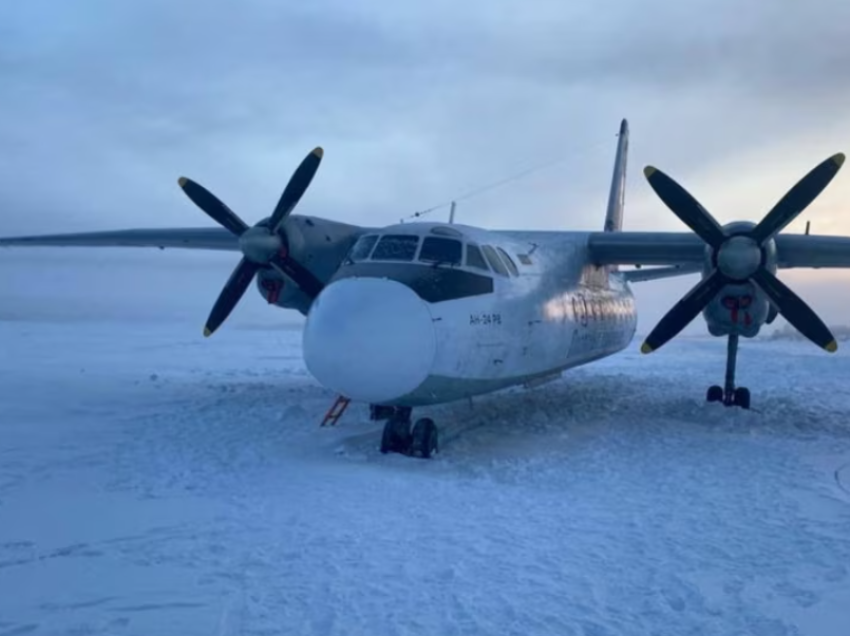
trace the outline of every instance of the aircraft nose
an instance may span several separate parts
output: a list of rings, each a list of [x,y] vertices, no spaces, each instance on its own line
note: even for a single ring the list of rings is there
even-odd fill
[[[436,347],[436,335],[428,305],[406,285],[387,279],[351,278],[336,281],[325,287],[315,300],[309,312],[303,334],[303,355],[308,370],[322,385],[351,399],[372,403],[390,402],[415,390],[427,377],[433,365]]]

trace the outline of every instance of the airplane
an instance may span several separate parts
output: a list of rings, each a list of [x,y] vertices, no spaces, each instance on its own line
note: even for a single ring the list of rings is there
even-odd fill
[[[432,418],[412,419],[413,408],[465,399],[519,385],[535,386],[561,377],[566,370],[609,356],[629,347],[636,331],[637,313],[631,284],[699,272],[700,280],[660,321],[642,343],[642,353],[657,351],[702,313],[710,335],[728,338],[725,382],[707,389],[706,401],[750,409],[750,391],[734,382],[739,338],[753,338],[779,315],[826,352],[836,352],[837,340],[816,313],[775,275],[779,268],[850,268],[850,238],[781,233],[828,185],[843,164],[844,154],[834,154],[812,169],[757,223],[738,221],[721,226],[693,196],[663,171],[648,165],[643,173],[657,196],[692,232],[623,232],[629,128],[624,118],[619,133],[603,231],[504,231],[450,223],[402,223],[385,227],[363,227],[292,213],[313,179],[324,153],[317,147],[298,165],[271,216],[249,226],[206,188],[183,176],[177,182],[189,199],[222,227],[124,230],[0,239],[0,246],[123,246],[240,251],[241,258],[210,312],[203,332],[208,337],[222,325],[253,281],[268,304],[298,311],[306,317],[302,341],[305,366],[321,385],[347,399],[369,403],[372,420],[385,421],[379,451],[429,458],[439,450],[438,430]]]

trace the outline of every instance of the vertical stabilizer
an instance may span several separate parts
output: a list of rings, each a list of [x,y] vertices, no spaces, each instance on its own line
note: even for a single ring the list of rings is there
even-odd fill
[[[627,120],[623,118],[620,128],[612,180],[607,207],[604,231],[610,232],[622,230],[624,204],[629,136],[628,124]]]

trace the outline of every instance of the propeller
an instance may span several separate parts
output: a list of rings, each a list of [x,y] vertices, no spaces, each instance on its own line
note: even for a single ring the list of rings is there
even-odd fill
[[[794,185],[757,225],[748,231],[727,233],[701,204],[679,184],[663,172],[651,166],[644,168],[644,175],[657,195],[678,218],[689,227],[711,248],[714,270],[686,294],[661,320],[647,337],[641,348],[642,353],[649,353],[659,348],[683,330],[712,300],[725,285],[751,281],[762,290],[782,316],[808,339],[829,352],[837,351],[837,342],[828,328],[810,307],[767,268],[767,248],[775,236],[798,216],[826,187],[839,171],[845,160],[844,154],[838,153],[820,163]]]
[[[310,271],[290,256],[288,239],[283,227],[287,218],[298,203],[314,177],[323,156],[322,147],[316,147],[300,164],[291,177],[270,219],[250,227],[218,198],[202,186],[185,177],[180,177],[178,183],[188,197],[211,218],[238,237],[243,256],[226,283],[215,303],[205,325],[204,335],[209,336],[218,329],[230,314],[243,295],[259,270],[270,268],[289,278],[308,296],[315,298],[324,286]]]

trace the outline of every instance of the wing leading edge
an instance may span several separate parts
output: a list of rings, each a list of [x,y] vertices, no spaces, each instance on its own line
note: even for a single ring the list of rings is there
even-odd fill
[[[17,246],[98,247],[138,247],[175,248],[232,251],[239,251],[238,237],[223,228],[209,227],[211,228],[136,229],[52,235],[0,238],[0,247]]]
[[[650,265],[673,266],[664,268],[670,277],[696,272],[705,259],[705,244],[693,233],[649,232],[593,232],[588,235],[588,248],[592,261],[598,265]],[[51,235],[0,238],[0,247],[21,246],[98,247],[144,247],[239,251],[238,239],[224,228],[194,228],[137,229]],[[780,268],[850,268],[850,237],[795,234],[777,235],[776,243]],[[632,280],[650,280],[664,276],[646,275],[652,270],[643,270],[643,275],[635,274]]]
[[[698,271],[697,265],[706,262],[706,244],[693,233],[641,232],[594,232],[588,236],[588,248],[592,261],[598,265],[630,265],[639,266],[648,265],[679,266],[675,268],[666,267],[669,276],[681,275]],[[775,237],[779,268],[850,268],[850,237],[806,235],[802,234],[781,234]],[[650,280],[665,276],[641,277],[636,274],[632,280]]]

